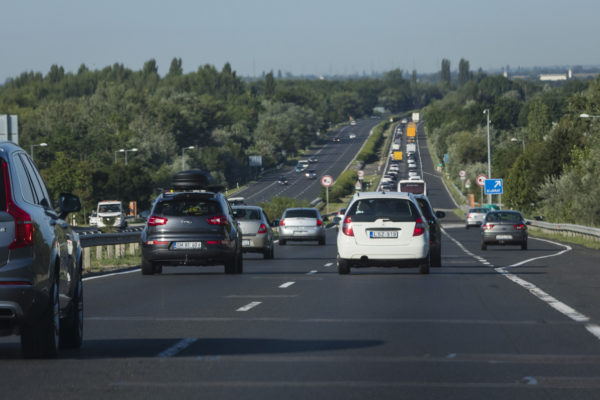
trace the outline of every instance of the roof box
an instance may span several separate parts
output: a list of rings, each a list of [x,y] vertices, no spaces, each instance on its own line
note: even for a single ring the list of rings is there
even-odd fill
[[[212,176],[208,173],[204,171],[200,170],[185,170],[187,171],[182,171],[175,174],[172,181],[172,185],[173,189],[178,190],[210,190],[214,186]]]

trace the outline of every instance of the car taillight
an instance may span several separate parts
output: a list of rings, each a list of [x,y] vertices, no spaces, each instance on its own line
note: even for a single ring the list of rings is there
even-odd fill
[[[215,216],[207,218],[207,220],[208,224],[213,225],[219,225],[223,226],[228,224],[228,221],[226,216],[222,215],[217,215],[219,216]]]
[[[354,235],[351,218],[349,215],[343,222],[342,231],[346,236],[354,236]]]
[[[167,223],[168,219],[166,218],[151,216],[148,220],[148,226],[153,226],[164,225]]]
[[[489,230],[494,229],[492,228],[496,225],[488,223],[487,223],[482,226],[482,228],[485,230]]]
[[[267,228],[265,224],[261,223],[260,227],[259,228],[257,233],[260,234],[265,234],[267,232]]]
[[[285,226],[285,221],[284,223],[285,219],[281,219],[280,224],[280,226]]]
[[[425,225],[422,219],[419,216],[415,222],[415,227],[413,232],[413,236],[419,236],[424,234],[425,230]]]
[[[169,241],[164,241],[152,240],[148,240],[150,241],[146,241],[146,245],[164,245],[169,243]]]
[[[7,247],[10,249],[15,249],[34,245],[33,244],[34,228],[33,222],[30,215],[15,204],[12,199],[11,193],[11,187],[9,177],[9,172],[7,163],[2,163],[2,170],[4,178],[5,193],[6,197],[7,213],[15,218],[15,237],[12,243]]]
[[[525,230],[526,228],[526,226],[525,225],[521,223],[522,224],[518,224],[514,225],[514,229],[517,230]]]
[[[316,223],[317,227],[323,226],[322,225],[322,221],[319,219],[317,219]]]
[[[467,214],[467,218],[472,218],[472,215],[471,214]]]

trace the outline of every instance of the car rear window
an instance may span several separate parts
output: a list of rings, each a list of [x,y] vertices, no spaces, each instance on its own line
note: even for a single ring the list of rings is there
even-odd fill
[[[483,208],[474,208],[469,210],[470,213],[487,213],[488,211],[487,209]]]
[[[387,219],[398,222],[412,222],[416,221],[420,214],[416,206],[409,200],[389,198],[390,199],[362,199],[355,202],[351,207],[347,215],[351,217],[352,221],[361,222],[372,222],[378,219]]]
[[[154,213],[155,215],[170,216],[204,216],[222,214],[221,205],[216,201],[204,199],[165,199],[157,204]]]
[[[236,215],[236,219],[241,220],[260,220],[261,218],[260,212],[258,210],[248,209],[235,209]]]
[[[522,219],[521,215],[516,213],[488,213],[486,219],[489,222],[520,222]]]
[[[316,210],[305,209],[301,209],[299,210],[290,210],[286,211],[285,216],[285,218],[317,218],[317,214]]]

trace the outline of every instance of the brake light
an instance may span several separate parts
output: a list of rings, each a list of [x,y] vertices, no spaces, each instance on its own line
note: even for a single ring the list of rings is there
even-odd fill
[[[316,223],[317,227],[323,226],[322,225],[322,221],[319,219],[317,219]]]
[[[284,221],[286,220],[282,219],[281,218],[280,225],[281,226],[285,226],[285,222]]]
[[[488,223],[487,223],[482,226],[483,230],[489,230],[494,229],[492,228],[496,225]]]
[[[346,236],[354,236],[354,235],[351,218],[349,215],[343,222],[342,231]]]
[[[207,243],[205,244],[210,245],[220,245],[224,242],[222,240],[218,240],[210,241],[211,240],[205,242]]]
[[[517,230],[525,230],[526,228],[524,224],[521,223],[519,224],[514,225],[514,229]]]
[[[259,228],[257,233],[260,234],[265,234],[267,232],[267,228],[265,224],[261,223],[260,227]]]
[[[420,236],[424,234],[425,230],[425,225],[422,219],[419,216],[415,222],[415,227],[413,232],[413,236]]]
[[[228,224],[228,221],[226,216],[222,215],[217,215],[219,216],[215,216],[207,218],[207,220],[208,224],[213,225],[219,225],[223,226]]]
[[[6,197],[7,213],[15,218],[15,237],[12,243],[8,246],[10,250],[25,247],[33,245],[34,227],[33,222],[30,215],[20,208],[12,201],[11,190],[8,166],[5,162],[2,165]]]
[[[164,245],[169,243],[169,241],[165,241],[149,240],[150,241],[146,241],[146,245]]]
[[[166,218],[151,216],[148,220],[148,226],[155,226],[164,225],[167,223],[168,219]]]

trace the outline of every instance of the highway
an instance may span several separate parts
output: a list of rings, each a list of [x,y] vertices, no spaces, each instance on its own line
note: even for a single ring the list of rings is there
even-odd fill
[[[191,267],[165,268],[162,275],[142,276],[139,269],[85,279],[85,341],[81,350],[62,352],[59,360],[22,360],[17,337],[0,339],[0,374],[3,384],[2,399],[166,399],[536,399],[596,399],[600,390],[600,279],[598,275],[598,251],[531,238],[527,252],[512,246],[479,250],[479,230],[464,228],[463,220],[450,213],[444,221],[442,268],[432,268],[430,275],[420,275],[416,269],[353,269],[349,276],[337,275],[335,230],[328,230],[327,246],[299,242],[277,247],[274,260],[263,260],[260,255],[245,254],[244,275],[224,275],[222,267]],[[418,131],[423,173],[435,209],[455,208],[432,165],[422,130]],[[319,188],[280,187],[268,178],[247,190],[244,197],[258,199],[277,190],[301,191],[305,199],[317,197]],[[327,144],[318,156],[326,172],[347,166],[346,155],[329,164],[347,146],[361,146],[356,144]],[[355,127],[363,139],[368,132],[366,121]]]

